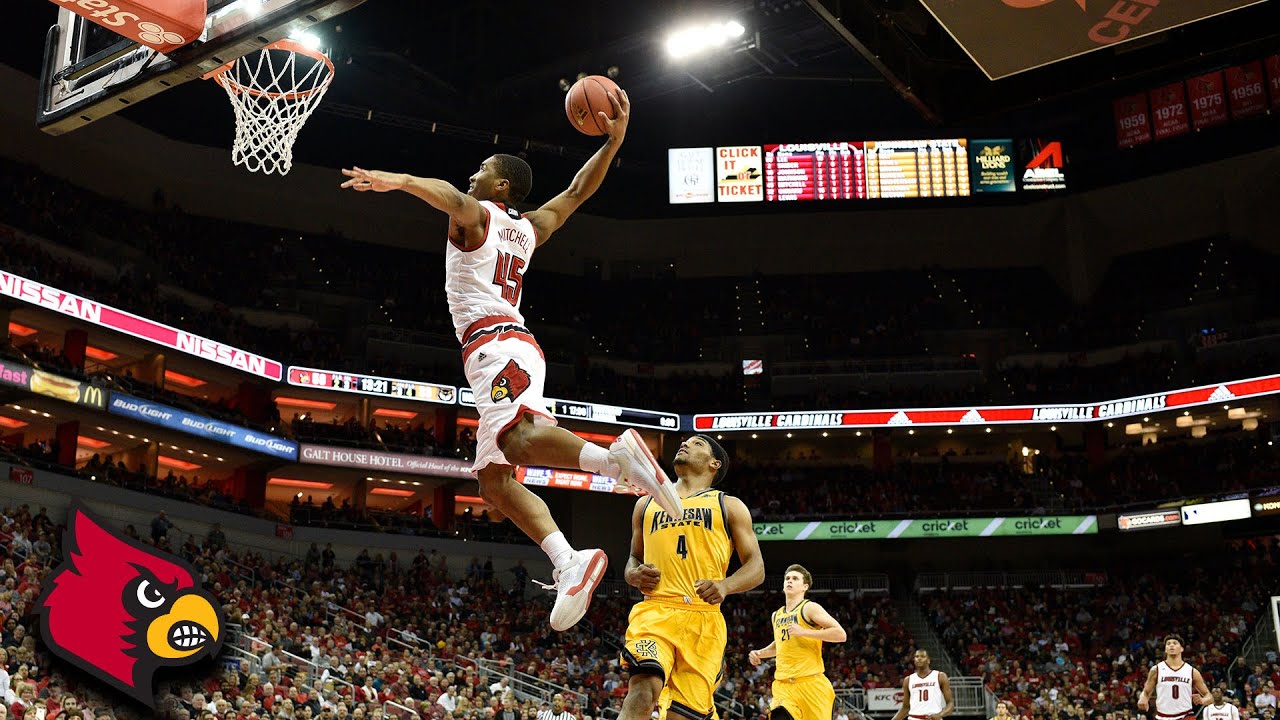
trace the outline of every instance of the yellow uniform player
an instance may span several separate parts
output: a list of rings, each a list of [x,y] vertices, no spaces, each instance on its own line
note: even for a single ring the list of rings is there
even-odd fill
[[[749,662],[757,667],[765,658],[777,657],[770,707],[771,720],[831,720],[835,696],[833,686],[824,673],[825,669],[822,657],[822,643],[827,642],[841,643],[846,640],[846,631],[824,608],[804,597],[813,582],[810,572],[801,565],[793,564],[786,569],[783,586],[785,604],[771,615],[771,623],[774,639],[767,647],[749,652]]]
[[[632,673],[620,720],[647,720],[662,696],[669,715],[691,720],[710,720],[714,715],[714,691],[720,682],[728,630],[719,604],[729,595],[748,591],[763,582],[764,568],[749,511],[741,501],[713,488],[727,472],[728,458],[723,448],[707,435],[694,435],[682,443],[673,460],[683,512],[675,518],[646,498],[639,499],[634,510],[632,548],[625,574],[626,581],[646,596],[631,610],[621,661]],[[735,549],[743,566],[727,577],[729,562]]]

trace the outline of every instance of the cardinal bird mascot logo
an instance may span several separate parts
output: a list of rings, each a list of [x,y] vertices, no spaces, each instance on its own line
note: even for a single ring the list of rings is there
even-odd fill
[[[491,400],[496,403],[505,400],[513,401],[526,391],[531,386],[531,379],[529,373],[523,369],[513,360],[509,360],[504,368],[492,382],[491,393]]]
[[[45,644],[57,655],[149,706],[154,705],[153,674],[159,669],[187,665],[220,652],[225,624],[218,602],[197,584],[195,570],[181,559],[158,552],[129,537],[115,534],[81,505],[73,505],[63,540],[63,561],[46,579],[36,607]]]

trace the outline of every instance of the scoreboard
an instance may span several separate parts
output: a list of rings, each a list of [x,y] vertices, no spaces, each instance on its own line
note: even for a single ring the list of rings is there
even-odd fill
[[[954,197],[970,195],[969,165],[966,139],[946,139],[942,140],[871,141],[865,143],[868,188],[870,198]]]
[[[723,202],[773,202],[934,198],[967,198],[979,193],[1018,191],[1017,175],[1041,160],[1036,156],[1018,157],[1015,152],[1023,145],[1011,140],[973,140],[962,138],[893,140],[835,140],[824,142],[784,143],[669,149],[670,202],[674,204]],[[1065,189],[1065,183],[1060,182],[1034,189]]]
[[[765,201],[780,201],[866,198],[866,186],[862,142],[835,142],[834,143],[778,144],[764,146]]]

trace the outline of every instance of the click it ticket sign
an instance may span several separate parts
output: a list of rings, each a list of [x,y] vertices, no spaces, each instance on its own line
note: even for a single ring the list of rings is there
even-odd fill
[[[762,146],[755,146],[729,146],[716,148],[716,164],[717,194],[719,202],[758,202],[763,200],[762,163]]]

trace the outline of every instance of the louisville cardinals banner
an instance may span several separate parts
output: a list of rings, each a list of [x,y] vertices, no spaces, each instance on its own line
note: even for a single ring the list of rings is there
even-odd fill
[[[994,80],[1198,21],[1209,17],[1260,3],[1266,0],[921,0],[925,6],[990,79]]]
[[[1117,142],[1119,148],[1127,148],[1151,142],[1152,138],[1150,123],[1147,111],[1147,101],[1145,93],[1117,99],[1114,103],[1114,112]]]
[[[1182,80],[1150,91],[1151,114],[1155,140],[1161,140],[1189,133],[1190,129],[1189,114],[1187,108],[1185,87]]]
[[[1266,111],[1267,101],[1267,94],[1264,84],[1263,68],[1260,60],[1246,65],[1228,68],[1225,72],[1227,83],[1230,111],[1233,118],[1238,119],[1262,114]]]
[[[1274,55],[1267,58],[1265,62],[1271,105],[1273,109],[1280,110],[1280,55]]]
[[[1224,124],[1228,121],[1227,103],[1223,73],[1216,71],[1187,80],[1187,85],[1193,126],[1198,130]]]
[[[73,502],[62,542],[63,554],[60,564],[45,577],[34,611],[40,615],[41,638],[49,651],[119,691],[147,705],[155,707],[154,676],[160,669],[184,666],[218,654],[225,639],[226,622],[218,601],[200,585],[200,574],[184,559],[156,549],[113,529],[79,503]]]

